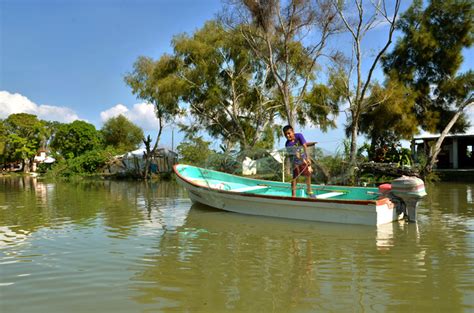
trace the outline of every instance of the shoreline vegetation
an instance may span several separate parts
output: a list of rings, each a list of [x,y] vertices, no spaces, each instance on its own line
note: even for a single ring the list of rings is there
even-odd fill
[[[221,15],[189,34],[177,34],[171,41],[172,52],[157,57],[139,56],[123,79],[136,98],[153,106],[156,119],[156,139],[146,136],[142,129],[121,115],[110,118],[99,131],[94,125],[81,120],[65,123],[41,120],[34,114],[15,113],[0,121],[0,164],[5,172],[19,167],[24,172],[44,172],[51,177],[86,177],[107,173],[106,168],[116,158],[144,146],[143,151],[134,161],[138,166],[124,168],[119,176],[148,180],[160,172],[158,161],[163,129],[174,122],[184,136],[173,163],[179,162],[239,174],[245,159],[249,158],[260,166],[259,174],[278,179],[289,175],[288,166],[285,171],[267,155],[281,136],[282,126],[289,124],[300,130],[312,126],[324,132],[332,128],[344,128],[346,135],[341,151],[329,156],[317,147],[314,152],[316,172],[314,180],[321,183],[350,185],[378,183],[409,172],[426,180],[437,179],[436,164],[447,134],[464,133],[472,125],[466,112],[473,103],[474,73],[472,69],[462,72],[463,54],[474,42],[472,30],[473,2],[466,0],[443,0],[413,1],[404,12],[400,12],[401,0],[387,1],[371,1],[359,0],[352,2],[329,0],[269,1],[239,0],[223,4]],[[441,135],[416,155],[400,146],[400,140],[410,140],[422,130]],[[379,47],[369,49],[371,34],[376,33]],[[336,117],[345,113],[346,119],[343,125],[336,125]],[[212,150],[207,139],[220,145],[220,151]],[[336,48],[343,38],[349,49]],[[368,142],[357,142],[363,134]],[[380,73],[381,81],[374,80]]]

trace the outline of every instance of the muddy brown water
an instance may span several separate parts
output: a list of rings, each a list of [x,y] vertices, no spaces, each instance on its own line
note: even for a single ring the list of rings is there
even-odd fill
[[[27,177],[0,178],[0,312],[279,312],[474,312],[474,184],[438,183],[427,186],[428,195],[420,204],[417,224],[401,222],[376,227],[310,222],[251,216],[217,211],[200,205],[192,205],[183,189],[172,182],[146,184],[137,182],[96,181],[75,183],[49,182]]]

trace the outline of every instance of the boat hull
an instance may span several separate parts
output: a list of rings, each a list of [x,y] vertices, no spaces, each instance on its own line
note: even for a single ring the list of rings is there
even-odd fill
[[[198,185],[187,179],[177,172],[177,182],[187,190],[192,201],[222,210],[244,214],[284,218],[315,221],[350,224],[377,225],[389,223],[402,218],[403,214],[397,214],[390,200],[386,198],[375,201],[351,201],[323,200],[294,197],[285,197],[235,192],[215,189]]]

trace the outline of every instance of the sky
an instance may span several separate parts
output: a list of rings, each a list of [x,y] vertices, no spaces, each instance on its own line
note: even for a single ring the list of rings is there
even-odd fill
[[[79,119],[92,123],[99,129],[108,118],[122,114],[144,129],[145,134],[156,134],[157,123],[155,119],[152,106],[135,97],[122,78],[133,69],[133,64],[140,55],[157,59],[164,53],[172,53],[170,42],[175,35],[185,32],[191,34],[215,16],[222,8],[221,0],[0,0],[0,120],[11,114],[23,112],[35,114],[41,119],[69,122]],[[344,138],[343,125],[345,118],[343,113],[337,120],[339,128],[325,133],[313,127],[302,129],[308,141],[318,141],[321,148],[330,152],[340,149]],[[175,148],[183,138],[176,127],[168,126],[162,137],[162,145],[169,148]],[[472,68],[473,58],[469,54],[463,67]],[[371,41],[377,44],[379,35],[375,32]],[[474,121],[474,111],[470,116]],[[280,141],[278,145],[283,146],[284,142]]]

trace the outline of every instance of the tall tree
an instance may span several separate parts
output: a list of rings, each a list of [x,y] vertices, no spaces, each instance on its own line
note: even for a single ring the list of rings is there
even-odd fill
[[[40,145],[42,149],[47,149],[56,135],[57,132],[62,124],[63,123],[61,123],[57,121],[41,121],[44,123],[44,127],[41,132],[40,135]]]
[[[425,9],[421,0],[416,0],[403,16],[399,23],[399,27],[404,36],[397,42],[395,49],[384,59],[384,69],[391,79],[397,80],[405,84],[417,93],[416,104],[414,108],[421,128],[428,131],[442,133],[429,153],[429,161],[424,170],[426,174],[431,172],[445,136],[450,132],[459,132],[467,128],[468,124],[464,112],[473,102],[474,73],[471,69],[464,73],[458,73],[463,60],[463,49],[471,46],[473,42],[473,2],[469,0],[431,0]]]
[[[264,132],[273,122],[277,107],[271,98],[273,89],[268,80],[268,67],[256,60],[240,32],[235,30],[226,31],[219,22],[211,21],[191,36],[183,35],[174,38],[173,43],[176,58],[180,64],[176,75],[181,82],[180,99],[189,106],[189,111],[197,122],[184,128],[192,136],[198,129],[204,129],[212,136],[220,139],[228,145],[239,144],[242,150],[250,149],[261,139]]]
[[[308,121],[308,117],[319,126],[324,129],[332,123],[326,118],[327,113],[337,113],[332,107],[327,107],[322,114],[318,114],[316,120],[307,115],[308,109],[319,108],[328,104],[323,102],[309,102],[315,98],[308,95],[308,91],[315,87],[316,73],[321,57],[330,55],[327,45],[329,37],[339,30],[335,10],[328,0],[311,1],[307,0],[291,0],[287,1],[273,0],[264,1],[252,0],[238,0],[233,2],[227,21],[230,26],[240,31],[256,56],[269,68],[273,82],[277,85],[278,94],[277,98],[281,104],[280,113],[282,118],[292,125],[298,123],[304,126]]]
[[[143,175],[147,180],[152,158],[155,154],[158,147],[162,132],[167,123],[171,122],[173,118],[181,112],[179,106],[179,98],[176,90],[180,90],[180,83],[176,78],[174,74],[178,65],[174,58],[168,55],[163,55],[157,62],[151,58],[142,56],[137,59],[133,66],[134,70],[125,76],[125,81],[131,88],[133,93],[139,98],[153,104],[158,123],[157,136],[154,145],[150,138],[144,139],[145,146],[148,148],[145,154],[145,168]]]
[[[416,116],[413,111],[416,94],[409,88],[392,80],[388,80],[384,86],[375,83],[365,105],[366,109],[361,115],[360,124],[360,132],[366,134],[371,140],[369,152],[369,156],[372,160],[376,152],[398,143],[403,139],[409,140],[418,132]]]
[[[99,148],[102,144],[102,142],[100,134],[92,124],[79,120],[77,120],[68,124],[61,124],[58,129],[51,143],[51,147],[65,158],[70,159],[79,156],[84,153]]]
[[[7,130],[5,124],[3,120],[0,120],[0,162],[3,163],[5,162],[6,158],[6,149],[5,151],[7,140]]]
[[[21,160],[22,166],[24,172],[29,172],[32,159],[36,154],[40,146],[41,138],[41,133],[44,128],[44,123],[38,119],[35,115],[23,113],[19,113],[17,114],[11,114],[4,122],[4,124],[7,134],[5,145],[6,158],[10,161],[17,161]]]
[[[355,0],[351,2],[336,0],[331,0],[333,6],[337,11],[339,17],[342,21],[349,36],[352,48],[345,58],[346,62],[337,64],[335,68],[339,75],[337,82],[334,86],[342,101],[348,103],[349,120],[347,125],[350,138],[350,172],[356,164],[357,152],[357,137],[360,130],[360,118],[366,112],[374,108],[374,103],[366,100],[370,96],[374,73],[381,60],[382,55],[386,52],[392,41],[401,0],[388,1],[382,0],[371,1],[363,0]],[[369,54],[362,49],[369,33],[376,28],[381,28],[385,31],[385,35],[379,35],[379,45]]]
[[[131,151],[137,149],[139,145],[142,141],[144,137],[143,130],[138,126],[133,123],[124,116],[120,114],[119,116],[108,119],[104,124],[101,130],[104,140],[105,145],[109,145],[117,149],[121,152]]]

